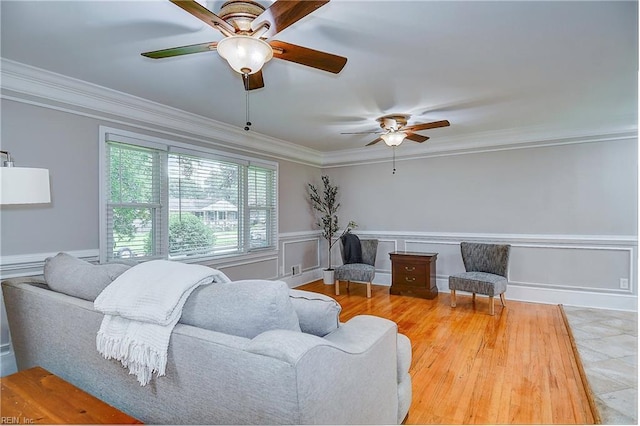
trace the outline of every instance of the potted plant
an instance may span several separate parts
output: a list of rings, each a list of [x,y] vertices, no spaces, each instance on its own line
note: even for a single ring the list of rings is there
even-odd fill
[[[350,221],[340,236],[334,240],[334,236],[339,230],[339,225],[337,213],[340,206],[336,199],[338,190],[338,187],[331,184],[328,176],[322,176],[323,188],[322,194],[313,184],[309,183],[308,186],[310,199],[313,209],[318,212],[318,219],[317,224],[322,230],[322,237],[327,240],[327,267],[323,272],[324,284],[334,284],[334,270],[332,266],[331,250],[333,246],[344,234],[357,227],[357,225],[354,221]]]

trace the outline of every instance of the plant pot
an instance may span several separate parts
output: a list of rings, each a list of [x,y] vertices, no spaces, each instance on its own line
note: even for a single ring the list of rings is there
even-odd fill
[[[334,274],[334,269],[324,269],[323,272],[323,280],[324,284],[328,285],[332,285],[335,283]]]

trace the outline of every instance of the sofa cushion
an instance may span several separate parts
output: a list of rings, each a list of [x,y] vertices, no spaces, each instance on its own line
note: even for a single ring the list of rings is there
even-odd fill
[[[77,258],[66,253],[59,253],[55,256],[45,259],[44,270],[44,277],[47,284],[52,290],[89,301],[93,301],[103,290],[108,285],[117,277],[132,266],[119,263],[99,264],[93,264]]]
[[[338,328],[339,324],[339,317],[341,310],[341,305],[334,299],[323,294],[301,290],[289,289],[291,302],[298,316],[301,331],[307,333],[322,337]]]
[[[258,280],[244,280],[227,283],[218,283],[202,286],[194,290],[187,300],[183,308],[181,323],[224,333],[248,338],[252,338],[265,331],[277,329],[291,330],[301,332],[298,318],[289,297],[289,289],[286,283],[280,281]]]

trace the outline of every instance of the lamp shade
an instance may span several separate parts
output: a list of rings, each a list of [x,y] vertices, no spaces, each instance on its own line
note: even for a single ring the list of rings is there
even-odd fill
[[[50,203],[50,192],[49,173],[48,169],[16,167],[0,167],[0,205],[17,204],[25,204],[46,203]]]
[[[389,146],[397,146],[401,144],[406,137],[407,135],[405,132],[397,131],[393,132],[386,133],[381,135],[381,139]]]
[[[241,35],[227,37],[219,41],[216,48],[218,52],[229,64],[236,72],[243,74],[253,74],[261,70],[264,64],[273,57],[273,51],[270,45],[265,41],[255,37]]]

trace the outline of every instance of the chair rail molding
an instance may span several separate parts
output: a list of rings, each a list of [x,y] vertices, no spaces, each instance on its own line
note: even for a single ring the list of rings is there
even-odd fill
[[[437,283],[440,292],[448,293],[448,276],[453,273],[464,271],[459,246],[462,241],[490,242],[511,244],[512,248],[507,299],[544,303],[561,304],[611,309],[637,311],[638,298],[636,260],[638,256],[637,235],[557,235],[458,233],[401,231],[358,231],[359,235],[393,242],[399,250],[422,252],[438,252]],[[390,285],[391,277],[389,270],[390,260],[380,250],[377,257],[383,260],[377,267],[374,283],[380,285]],[[618,281],[622,278],[628,280],[628,289],[621,289]]]

